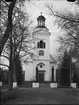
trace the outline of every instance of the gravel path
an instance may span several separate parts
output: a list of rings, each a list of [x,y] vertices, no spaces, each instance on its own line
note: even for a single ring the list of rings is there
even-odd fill
[[[6,102],[5,101],[3,105],[7,105],[5,104],[9,105],[13,105],[14,103],[14,105],[19,104],[79,104],[79,89],[74,89],[70,88],[72,89],[58,88],[54,89],[48,88],[36,88],[38,89],[30,88],[18,88],[16,91],[17,97],[16,99],[10,100]]]

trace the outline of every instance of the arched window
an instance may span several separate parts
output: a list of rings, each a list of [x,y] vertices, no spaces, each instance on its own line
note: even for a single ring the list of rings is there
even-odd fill
[[[40,64],[40,68],[43,68],[43,66],[44,65]]]
[[[40,48],[45,48],[45,41],[44,43],[41,39],[41,41],[37,43],[37,47]]]
[[[43,48],[43,41],[40,41],[40,48]]]

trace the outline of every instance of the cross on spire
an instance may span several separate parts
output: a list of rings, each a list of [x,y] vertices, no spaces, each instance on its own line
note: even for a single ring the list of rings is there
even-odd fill
[[[42,11],[41,14],[42,16]]]

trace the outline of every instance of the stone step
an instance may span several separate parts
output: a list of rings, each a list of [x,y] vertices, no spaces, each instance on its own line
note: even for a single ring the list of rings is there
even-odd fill
[[[42,88],[40,87],[45,88],[49,88],[50,87],[50,83],[39,83],[39,87]]]
[[[29,82],[25,81],[25,83],[24,81],[22,85],[19,86],[22,87],[32,87],[32,82]]]
[[[33,86],[23,85],[18,86],[21,87],[31,87]]]
[[[31,82],[26,82],[26,81],[21,85],[18,87],[32,87],[33,83]],[[39,83],[39,87],[42,88],[49,88],[50,87],[50,83],[45,83],[47,82],[43,83]]]

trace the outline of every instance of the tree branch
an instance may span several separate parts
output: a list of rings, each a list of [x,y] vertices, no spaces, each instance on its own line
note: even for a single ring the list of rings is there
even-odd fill
[[[3,36],[2,37],[1,39],[0,37],[0,56],[1,54],[3,49],[6,42],[7,41],[12,30],[12,14],[16,1],[17,0],[13,0],[9,6],[8,15],[8,22],[7,27]]]
[[[9,59],[10,58],[4,55],[1,55],[0,57],[5,57],[8,61]]]
[[[0,62],[0,65],[5,66],[9,68],[9,66],[5,64],[1,64]]]

